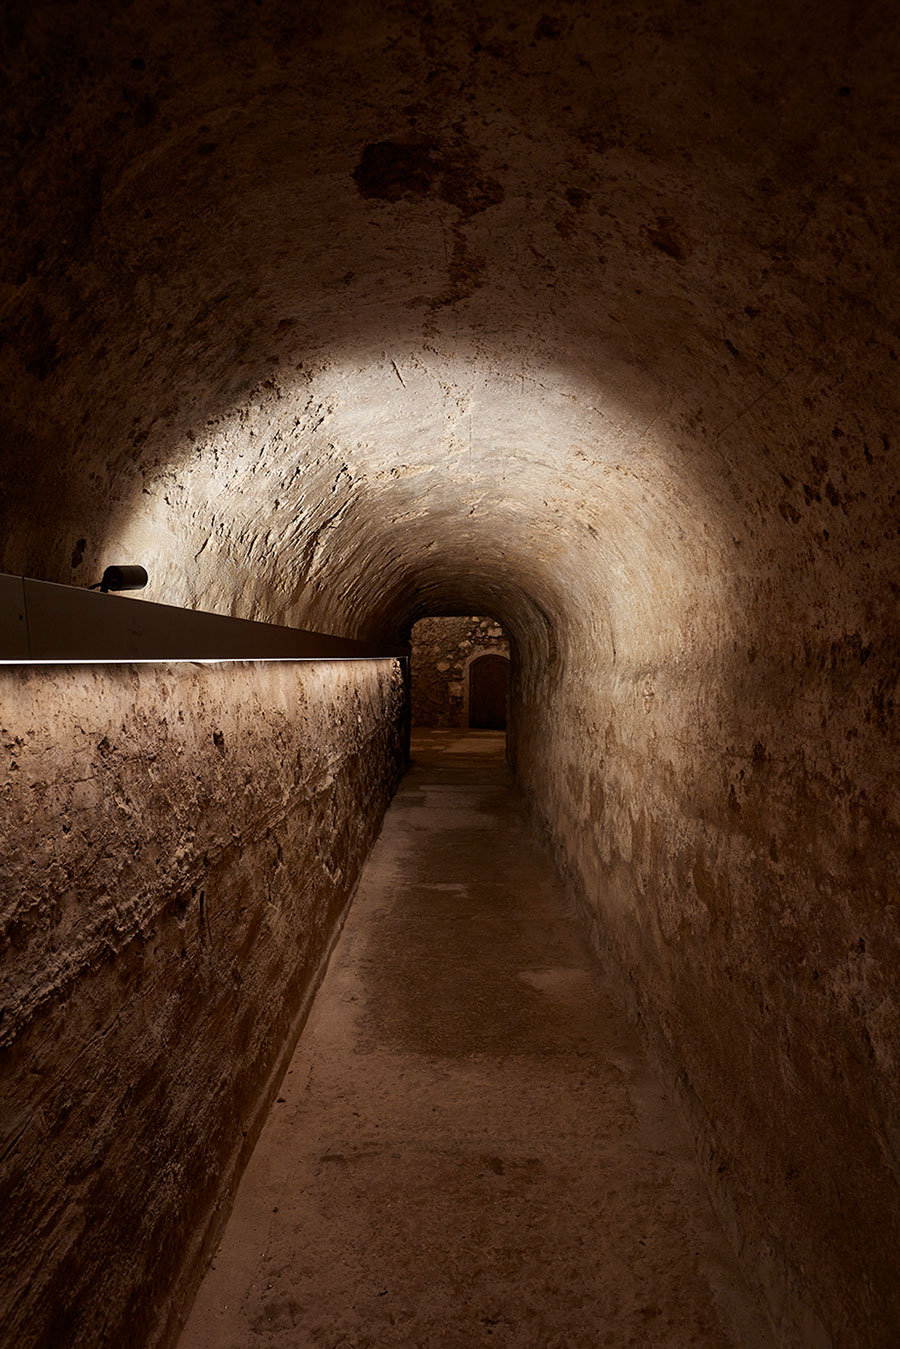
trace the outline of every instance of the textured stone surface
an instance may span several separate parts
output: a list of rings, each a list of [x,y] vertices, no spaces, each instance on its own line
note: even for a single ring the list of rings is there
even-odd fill
[[[418,1349],[596,1349],[600,1346],[672,1349],[770,1349],[771,1341],[711,1209],[675,1103],[667,1099],[569,907],[550,858],[536,843],[505,772],[502,732],[414,731],[412,771],[402,784],[360,882],[359,891],[283,1085],[240,1187],[231,1218],[188,1320],[178,1349],[294,1349],[308,1345],[414,1346]]]
[[[398,635],[423,614],[490,613],[512,637],[520,658],[510,748],[607,953],[627,972],[648,1031],[677,1076],[748,1264],[800,1293],[813,1319],[798,1331],[784,1302],[786,1342],[811,1338],[816,1317],[840,1346],[896,1344],[900,1331],[896,1261],[900,1188],[897,874],[898,466],[897,72],[900,62],[896,5],[642,0],[629,6],[424,3],[130,3],[95,24],[83,7],[13,0],[2,15],[5,106],[2,243],[2,566],[58,580],[96,580],[104,563],[143,561],[153,574],[149,597],[358,634]]]
[[[420,619],[413,627],[411,635],[411,720],[413,726],[459,728],[468,726],[469,665],[482,654],[509,655],[509,643],[502,630],[493,620],[475,616]]]
[[[153,1344],[198,1275],[204,1249],[224,1217],[237,1171],[248,1156],[314,978],[396,782],[401,673],[392,662],[317,665],[260,664],[17,671],[2,676],[3,857],[0,866],[2,1108],[0,1339],[7,1345]]]

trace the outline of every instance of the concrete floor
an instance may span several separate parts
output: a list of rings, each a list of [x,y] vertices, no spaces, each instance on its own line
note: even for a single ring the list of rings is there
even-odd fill
[[[679,1116],[649,1069],[636,1035],[617,1007],[575,922],[550,861],[532,837],[505,774],[502,733],[418,732],[412,769],[390,810],[280,1093],[246,1173],[218,1253],[193,1306],[179,1349],[243,1349],[247,1346],[439,1346],[457,1349],[483,1344],[573,1349],[577,1346],[765,1346],[769,1341],[707,1201]]]

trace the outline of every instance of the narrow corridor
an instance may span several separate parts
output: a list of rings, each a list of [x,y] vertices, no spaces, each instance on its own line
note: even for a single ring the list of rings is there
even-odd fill
[[[505,772],[502,733],[429,731],[414,736],[413,765],[389,812],[290,1068],[241,1185],[219,1252],[195,1300],[180,1349],[244,1349],[248,1346],[541,1346],[761,1346],[769,1342],[703,1190],[680,1119],[648,1068],[637,1038],[612,998],[549,861],[531,834]]]

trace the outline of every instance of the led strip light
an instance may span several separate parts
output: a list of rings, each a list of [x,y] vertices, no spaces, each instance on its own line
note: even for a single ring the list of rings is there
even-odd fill
[[[314,632],[187,609],[0,573],[0,663],[20,665],[259,661],[317,661],[397,658],[409,656],[409,647],[376,645]]]

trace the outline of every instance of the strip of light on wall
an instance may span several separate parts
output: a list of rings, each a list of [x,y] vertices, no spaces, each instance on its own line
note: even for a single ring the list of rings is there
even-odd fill
[[[409,647],[376,645],[315,632],[176,607],[0,573],[0,663],[14,665],[266,661],[320,661],[398,658],[409,655]]]

